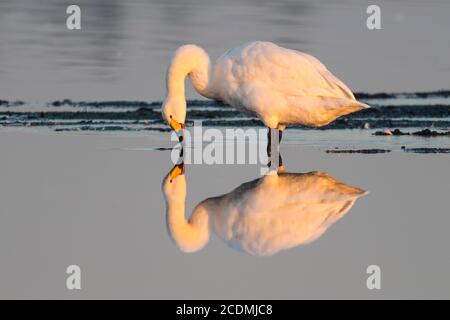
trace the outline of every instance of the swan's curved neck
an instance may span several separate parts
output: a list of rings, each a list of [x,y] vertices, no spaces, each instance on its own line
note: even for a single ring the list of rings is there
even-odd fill
[[[196,91],[203,96],[214,99],[214,93],[211,82],[210,75],[210,61],[209,57],[204,50],[197,46],[193,45],[186,45],[179,48],[175,53],[168,67],[166,80],[167,90],[167,97],[172,98],[185,99],[185,89],[184,80],[187,74],[189,76]]]
[[[174,201],[167,198],[167,224],[170,236],[180,249],[185,252],[195,252],[203,248],[209,240],[209,221],[208,212],[206,208],[200,205],[195,208],[189,220],[186,219],[185,214],[185,206],[184,199]]]

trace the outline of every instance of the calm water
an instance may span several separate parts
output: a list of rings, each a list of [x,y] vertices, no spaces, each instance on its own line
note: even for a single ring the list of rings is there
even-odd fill
[[[287,130],[281,149],[289,179],[283,179],[284,188],[274,188],[269,180],[261,179],[258,165],[187,165],[183,178],[187,187],[184,205],[167,214],[168,196],[162,189],[163,180],[173,166],[169,151],[154,151],[170,145],[169,134],[150,131],[96,133],[92,131],[107,124],[94,122],[87,132],[54,133],[57,128],[81,126],[67,123],[74,119],[58,119],[50,125],[40,118],[6,114],[10,111],[56,111],[47,102],[65,98],[80,100],[162,100],[164,93],[164,72],[169,53],[181,44],[193,42],[203,46],[214,58],[230,47],[254,39],[267,40],[315,54],[356,91],[420,91],[449,88],[450,46],[448,39],[450,8],[449,1],[378,1],[382,8],[382,31],[368,31],[365,26],[367,1],[332,1],[180,0],[78,1],[82,8],[82,32],[65,30],[65,9],[72,1],[0,0],[0,99],[25,99],[25,106],[1,107],[0,148],[0,298],[421,298],[450,298],[450,276],[448,193],[450,177],[448,154],[415,154],[402,151],[401,147],[448,147],[448,137],[424,138],[410,136],[390,137],[372,136],[372,130]],[[220,195],[207,203],[209,234],[204,229],[205,216],[200,211],[196,233],[176,228],[176,218],[190,217],[200,202]],[[400,98],[370,101],[377,105],[419,105],[448,104],[448,97],[421,99]],[[65,290],[67,265],[78,264],[82,270],[82,291]],[[366,266],[378,264],[382,271],[382,291],[371,291],[366,288]],[[336,148],[388,148],[393,152],[374,155],[356,154],[327,154],[324,150]],[[256,186],[268,203],[256,201],[263,216],[255,215],[253,202],[242,201],[242,197],[257,199]],[[150,124],[140,120],[123,120],[123,127],[144,129]],[[447,129],[448,118],[426,118],[432,121]],[[346,198],[353,187],[370,193]],[[233,208],[242,205],[247,209],[245,217],[237,216]],[[179,189],[168,202],[184,198]],[[74,106],[62,106],[57,111],[79,110]],[[299,206],[300,218],[287,209]],[[189,98],[199,98],[190,89]],[[423,129],[410,126],[407,131]],[[320,171],[322,175],[304,173]]]
[[[150,148],[168,144],[168,134],[127,135],[34,133],[22,132],[3,132],[0,136],[2,151],[0,170],[0,262],[0,298],[312,298],[450,298],[450,276],[448,193],[450,177],[448,167],[449,155],[423,155],[400,152],[375,155],[346,155],[326,154],[323,150],[301,145],[283,144],[281,149],[286,169],[292,176],[278,184],[265,179],[259,186],[260,196],[255,192],[255,184],[242,184],[261,178],[258,165],[187,165],[184,176],[175,177],[186,181],[186,198],[179,190],[174,192],[170,203],[181,201],[185,206],[172,211],[169,219],[161,186],[164,178],[173,165],[168,151],[154,151]],[[65,289],[67,265],[78,264],[82,271],[82,289],[76,292]],[[208,210],[210,234],[202,227],[202,214],[193,208],[206,199],[226,194],[227,200],[211,200],[215,210]],[[381,267],[381,291],[368,290],[366,268],[374,264]],[[190,217],[196,211],[197,225],[190,237],[180,224],[176,229],[174,218]],[[368,195],[351,197],[350,187],[369,191]],[[303,175],[312,171],[321,171],[332,179],[327,182],[315,174]],[[246,215],[235,215],[232,208],[240,203]],[[260,200],[252,205],[251,196]],[[242,197],[248,197],[250,202],[242,202]],[[337,140],[329,139],[329,147]],[[229,192],[240,187],[234,194]]]
[[[367,6],[372,1],[307,1],[293,0],[271,1],[239,0],[228,1],[204,0],[130,0],[125,2],[116,0],[76,1],[82,7],[82,31],[67,31],[65,25],[65,9],[72,1],[46,0],[41,1],[23,0],[0,0],[0,98],[47,101],[63,98],[84,99],[126,99],[161,100],[164,90],[163,78],[168,55],[181,44],[196,43],[204,47],[214,58],[230,47],[252,40],[266,40],[314,54],[353,89],[367,91],[401,91],[434,90],[449,87],[450,71],[448,32],[450,28],[450,3],[444,0],[422,1],[378,1],[382,9],[382,30],[370,31],[365,27]],[[191,89],[189,97],[195,97]]]

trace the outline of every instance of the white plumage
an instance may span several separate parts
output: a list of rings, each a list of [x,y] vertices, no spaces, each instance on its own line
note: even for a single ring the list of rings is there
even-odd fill
[[[241,185],[229,193],[217,197],[209,198],[199,203],[195,208],[188,222],[185,213],[186,182],[185,175],[177,175],[169,174],[163,183],[163,190],[167,206],[167,223],[170,234],[179,248],[186,252],[195,252],[204,247],[208,241],[210,227],[224,241],[231,247],[253,255],[271,255],[283,250],[313,241],[319,237],[335,222],[348,212],[358,198],[366,194],[364,190],[339,182],[327,174],[320,172],[313,172],[305,174],[285,173],[270,175]]]
[[[225,102],[238,109],[256,114],[268,128],[284,130],[285,126],[296,124],[314,127],[319,127],[327,124],[339,117],[369,107],[365,104],[357,101],[349,88],[337,78],[318,60],[310,55],[297,51],[280,47],[270,42],[252,42],[229,50],[219,57],[213,66],[204,50],[194,45],[186,45],[179,48],[173,56],[167,72],[167,94],[162,111],[169,124],[184,123],[186,114],[186,104],[184,90],[184,77],[188,75],[197,91],[205,97]]]

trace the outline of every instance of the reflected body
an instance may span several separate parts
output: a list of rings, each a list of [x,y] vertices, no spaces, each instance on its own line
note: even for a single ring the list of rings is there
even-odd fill
[[[299,173],[278,173],[274,172],[261,178],[243,184],[227,194],[206,199],[196,206],[189,220],[185,216],[186,178],[179,166],[175,166],[163,181],[163,191],[167,207],[167,222],[170,235],[179,248],[185,252],[194,252],[203,248],[208,241],[211,229],[226,243],[233,248],[254,255],[263,256],[272,255],[280,251],[309,243],[317,239],[334,223],[349,211],[358,198],[367,193],[363,190],[337,181],[326,173],[321,172]]]

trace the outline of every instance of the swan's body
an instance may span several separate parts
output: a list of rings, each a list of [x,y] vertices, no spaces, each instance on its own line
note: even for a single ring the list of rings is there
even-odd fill
[[[224,241],[231,247],[253,255],[271,255],[279,251],[311,242],[319,237],[335,222],[348,212],[358,198],[366,193],[362,190],[336,181],[326,173],[316,172],[303,174],[285,173],[271,175],[243,184],[228,194],[204,200],[196,206],[189,221],[185,219],[184,204],[186,193],[186,183],[184,174],[172,179],[166,179],[163,184],[163,189],[167,204],[167,221],[170,234],[180,249],[186,252],[198,251],[205,246],[209,238],[209,226]]]
[[[184,91],[184,77],[189,76],[197,92],[208,98],[222,101],[240,110],[250,112],[258,116],[268,128],[283,130],[288,125],[297,124],[314,127],[323,126],[343,115],[369,107],[356,100],[350,89],[330,72],[320,61],[310,55],[301,52],[280,47],[270,42],[252,42],[226,51],[212,66],[204,50],[194,45],[186,45],[179,48],[173,56],[167,72],[167,95],[163,108],[163,114],[173,129],[179,129],[184,122],[186,115],[186,101]]]

